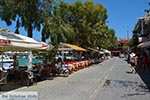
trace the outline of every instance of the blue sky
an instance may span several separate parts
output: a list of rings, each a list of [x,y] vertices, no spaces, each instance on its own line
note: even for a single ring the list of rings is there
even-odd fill
[[[147,0],[94,0],[96,4],[97,3],[102,3],[105,8],[107,9],[108,15],[108,22],[109,20],[108,26],[111,28],[115,29],[116,33],[116,36],[119,38],[125,38],[130,37],[131,39],[132,35],[132,30],[134,29],[136,22],[137,24],[138,18],[144,17],[145,15],[145,14],[144,10],[146,9],[150,9],[150,5],[149,7],[148,2],[150,2],[150,0],[149,1]],[[128,33],[129,35],[126,34]]]
[[[116,32],[116,36],[119,38],[124,38],[131,37],[132,35],[132,30],[133,30],[135,25],[137,22],[138,18],[145,16],[145,14],[144,10],[146,9],[150,9],[150,5],[149,7],[148,2],[150,2],[150,0],[94,0],[94,3],[100,3],[107,9],[108,15],[108,20],[107,26],[108,24],[109,28],[113,28]],[[10,30],[13,31],[15,30],[15,24],[11,25],[12,26],[7,26],[4,22],[0,20],[0,28],[5,28]],[[41,39],[41,35],[36,31],[34,31],[33,34],[33,38],[40,41]],[[27,34],[24,30],[23,28],[19,30],[21,34],[26,36]],[[65,0],[63,1],[70,2],[74,2],[77,0]],[[86,0],[82,0],[84,1]],[[128,36],[127,34],[128,32]]]

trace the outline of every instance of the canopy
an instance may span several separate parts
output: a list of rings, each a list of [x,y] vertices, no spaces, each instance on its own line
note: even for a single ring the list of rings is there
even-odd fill
[[[0,29],[0,51],[4,52],[5,51],[30,51],[29,53],[28,56],[28,68],[29,70],[32,66],[32,53],[31,51],[34,50],[45,50],[49,49],[49,45],[43,42],[40,42],[28,37],[22,35],[16,34],[12,32],[2,29]],[[3,65],[2,66],[3,68]]]
[[[111,52],[107,50],[106,50],[103,52],[110,54],[111,54]]]
[[[88,47],[87,49],[91,51],[101,53],[99,54],[104,54],[104,52],[97,49],[92,48]]]
[[[72,50],[81,51],[87,51],[87,50],[76,45],[74,45],[66,43],[60,43],[58,50],[63,51],[68,51]]]
[[[145,48],[146,47],[150,47],[150,41],[146,41],[148,42],[144,42],[138,45],[138,47]]]
[[[32,50],[45,50],[49,48],[49,45],[45,43],[37,41],[33,39],[22,35],[16,34],[12,32],[0,30],[0,51],[17,51]]]
[[[141,43],[137,45],[138,48],[142,47],[144,43]]]
[[[114,50],[110,52],[114,53],[120,53],[122,51],[120,50]]]
[[[87,49],[91,51],[98,52],[100,51],[97,49],[92,48],[88,47]]]

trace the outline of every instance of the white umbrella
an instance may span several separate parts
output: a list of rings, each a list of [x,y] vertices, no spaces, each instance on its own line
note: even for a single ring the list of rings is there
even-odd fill
[[[8,51],[25,51],[30,50],[28,51],[37,50],[45,50],[49,49],[49,45],[43,42],[40,42],[28,37],[22,35],[16,34],[12,32],[0,29],[0,50],[1,52]],[[31,59],[28,60],[31,62],[33,61],[30,61]],[[28,65],[29,67],[32,65]],[[29,55],[30,57],[30,54]]]
[[[21,35],[17,34],[15,34],[12,32],[8,32],[0,31],[0,51],[11,51],[9,50],[13,51],[17,51],[30,50],[44,50],[48,49],[49,45],[48,47],[48,44],[34,40],[34,39]]]

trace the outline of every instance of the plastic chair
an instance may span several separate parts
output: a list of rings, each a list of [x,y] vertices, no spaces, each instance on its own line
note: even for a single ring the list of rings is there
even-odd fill
[[[7,80],[8,72],[2,71],[0,71],[0,87],[3,85],[6,85],[6,91],[8,87],[7,88],[8,83],[7,85]],[[1,89],[2,88],[0,88],[0,89]]]

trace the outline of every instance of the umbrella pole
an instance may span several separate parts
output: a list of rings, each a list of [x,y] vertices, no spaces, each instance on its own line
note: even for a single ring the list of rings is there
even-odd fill
[[[28,70],[31,70],[32,68],[32,51],[28,51]]]
[[[62,62],[64,62],[64,51],[62,51]]]

